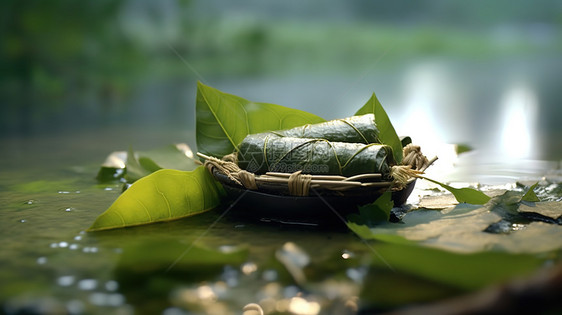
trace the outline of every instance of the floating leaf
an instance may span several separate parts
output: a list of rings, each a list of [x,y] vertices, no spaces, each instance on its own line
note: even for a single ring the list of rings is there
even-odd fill
[[[131,147],[128,152],[124,151],[116,151],[111,153],[101,167],[96,178],[101,182],[111,181],[125,177],[130,183],[143,177],[160,169],[173,169],[187,171],[195,170],[199,165],[193,157],[193,153],[187,144],[183,143],[178,144],[171,144],[157,149],[146,151],[133,151]]]
[[[353,222],[364,225],[371,226],[381,223],[389,221],[390,216],[390,212],[394,205],[394,203],[391,198],[393,194],[389,191],[387,191],[378,198],[372,203],[358,207],[359,214],[351,214],[348,219]]]
[[[128,189],[103,213],[99,216],[88,231],[102,230],[139,225],[150,223],[172,220],[190,216],[210,210],[219,205],[223,193],[222,188],[202,165],[193,171],[160,170],[137,181]]]
[[[362,115],[372,113],[375,115],[375,122],[379,131],[379,137],[382,143],[392,147],[395,160],[399,165],[403,159],[402,143],[395,130],[386,112],[374,93],[373,93],[372,97],[368,100],[366,104],[357,111],[354,115]]]
[[[364,239],[380,241],[371,246],[375,252],[373,256],[373,266],[383,269],[391,268],[398,273],[404,273],[424,278],[464,290],[473,290],[504,281],[515,276],[519,277],[534,272],[543,264],[544,260],[528,254],[514,254],[499,252],[480,252],[469,254],[462,254],[421,246],[414,242],[406,240],[402,237],[395,235],[386,235],[368,234],[366,227],[352,223],[348,223],[348,227]]]
[[[532,185],[522,198],[521,200],[523,201],[532,202],[540,202],[540,200],[535,193],[534,190],[537,187],[538,183],[537,181],[536,183]]]
[[[455,188],[445,184],[432,179],[425,177],[421,176],[419,177],[439,185],[453,194],[458,202],[464,203],[477,204],[475,205],[487,203],[490,199],[490,197],[478,190],[470,188]]]
[[[130,147],[127,153],[126,166],[126,172],[125,176],[128,182],[133,182],[150,174],[158,170],[158,168],[150,170],[145,167],[148,163],[144,162],[145,166],[140,163],[139,158],[136,157],[132,147]]]
[[[238,150],[238,144],[244,139],[246,135],[268,131],[286,129],[310,123],[316,123],[326,121],[315,115],[299,110],[272,104],[252,102],[237,96],[223,92],[198,82],[196,105],[196,134],[198,151],[204,154],[217,157],[221,157]]]
[[[470,145],[466,144],[455,144],[455,151],[457,155],[459,155],[463,153],[472,151],[473,149]]]

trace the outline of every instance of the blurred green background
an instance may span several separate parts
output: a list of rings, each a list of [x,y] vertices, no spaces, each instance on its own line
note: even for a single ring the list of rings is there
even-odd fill
[[[194,129],[195,86],[197,80],[251,100],[269,102],[307,110],[327,118],[349,116],[375,91],[401,132],[448,143],[469,143],[494,153],[507,151],[514,158],[559,159],[561,155],[562,117],[560,78],[562,71],[562,1],[406,1],[298,1],[266,2],[255,0],[233,1],[181,1],[130,1],[5,0],[0,3],[0,131],[3,137],[21,136],[125,126],[147,130],[162,128]]]

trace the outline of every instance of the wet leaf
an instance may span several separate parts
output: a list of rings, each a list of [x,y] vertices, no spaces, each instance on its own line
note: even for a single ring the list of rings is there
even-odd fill
[[[348,219],[353,222],[360,224],[369,226],[373,226],[384,222],[388,222],[390,217],[390,212],[392,209],[394,204],[391,199],[392,195],[391,191],[387,191],[378,198],[372,203],[358,207],[359,214],[351,214]]]
[[[533,202],[540,202],[540,200],[535,193],[534,190],[537,187],[538,183],[537,181],[535,184],[533,184],[521,199],[522,201]]]
[[[553,240],[562,239],[562,229],[559,222],[553,218],[562,215],[561,208],[558,202],[539,203],[535,208],[522,205],[524,211],[518,211],[520,204],[521,193],[517,191],[508,191],[502,195],[494,197],[487,205],[481,206],[463,203],[453,206],[453,200],[448,201],[451,206],[442,211],[420,209],[408,212],[402,219],[400,223],[383,223],[370,228],[365,225],[353,226],[354,232],[364,239],[387,237],[392,238],[397,236],[412,241],[416,241],[420,245],[438,248],[453,252],[470,253],[487,250],[491,250],[518,253],[542,253],[562,249],[562,243]],[[488,232],[502,232],[503,230],[509,234],[493,234]],[[529,208],[539,212],[528,212]],[[448,199],[445,195],[440,197]]]
[[[222,188],[202,165],[193,171],[186,172],[166,169],[155,172],[137,181],[128,189],[103,213],[99,216],[88,231],[94,231],[140,225],[150,223],[173,220],[194,215],[213,209],[220,204],[223,193]]]
[[[455,188],[445,184],[429,178],[421,176],[420,178],[422,178],[431,182],[439,185],[453,194],[458,202],[464,203],[468,203],[478,205],[487,203],[491,198],[482,192],[478,190],[470,188]]]
[[[390,146],[393,150],[393,154],[396,162],[400,164],[403,158],[402,143],[395,130],[386,112],[374,93],[373,93],[372,97],[368,100],[366,104],[357,111],[354,115],[362,115],[372,113],[375,115],[375,123],[380,132],[379,137],[382,143]]]
[[[373,266],[382,269],[391,269],[397,272],[417,276],[464,290],[472,290],[503,281],[515,276],[519,277],[535,272],[545,261],[533,255],[521,254],[514,254],[490,251],[486,252],[478,252],[469,254],[455,253],[433,248],[424,247],[398,236],[380,235],[376,234],[366,235],[365,228],[352,223],[347,225],[354,231],[359,230],[360,235],[365,239],[375,240],[379,242],[373,244]]]
[[[196,135],[198,151],[204,154],[217,157],[221,157],[238,150],[238,145],[247,135],[266,131],[287,129],[310,123],[317,123],[326,121],[315,115],[299,110],[272,104],[252,102],[237,96],[225,93],[198,82],[196,105]]]
[[[131,148],[127,151],[117,151],[113,152],[108,156],[100,169],[96,178],[101,182],[111,181],[125,177],[128,182],[133,182],[143,177],[160,169],[173,169],[187,171],[193,170],[200,165],[193,158],[193,153],[187,144],[183,143],[172,144],[152,150],[146,151],[135,151]]]

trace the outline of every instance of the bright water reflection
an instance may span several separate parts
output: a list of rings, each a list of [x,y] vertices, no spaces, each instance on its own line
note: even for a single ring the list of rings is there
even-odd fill
[[[536,158],[537,152],[540,152],[536,134],[536,122],[539,103],[535,91],[532,90],[530,86],[521,84],[515,84],[504,92],[501,102],[501,116],[503,119],[501,133],[501,147],[503,155],[508,159]]]

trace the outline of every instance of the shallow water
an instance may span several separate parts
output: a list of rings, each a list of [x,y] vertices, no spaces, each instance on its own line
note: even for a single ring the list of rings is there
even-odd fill
[[[100,184],[94,179],[99,166],[110,152],[131,147],[137,150],[153,149],[169,143],[187,142],[194,147],[193,117],[184,118],[187,123],[180,127],[165,124],[175,113],[161,108],[165,115],[154,115],[159,124],[105,127],[95,130],[86,128],[39,135],[5,137],[1,139],[0,176],[0,234],[3,244],[0,248],[0,306],[8,314],[20,312],[43,314],[71,313],[156,314],[239,314],[244,304],[259,303],[266,310],[297,314],[352,314],[365,305],[380,310],[390,309],[419,300],[430,301],[465,292],[393,272],[389,266],[380,267],[377,274],[384,292],[392,285],[420,288],[409,299],[398,296],[370,300],[361,289],[372,258],[371,248],[345,228],[328,230],[302,226],[284,226],[244,220],[227,215],[222,218],[225,208],[178,221],[97,233],[83,232],[120,195],[121,183]],[[560,96],[547,82],[558,75],[560,64],[553,61],[535,64],[533,73],[510,84],[511,73],[526,73],[525,62],[494,64],[497,80],[479,81],[477,77],[486,64],[447,66],[430,61],[398,70],[368,75],[358,81],[348,77],[301,78],[286,80],[217,81],[216,88],[257,101],[266,101],[296,107],[298,102],[309,104],[302,109],[334,118],[349,115],[368,98],[374,87],[396,126],[412,126],[399,130],[416,138],[428,156],[438,155],[440,159],[428,171],[429,177],[462,185],[480,183],[491,189],[513,188],[517,181],[559,180],[561,172],[560,158],[562,153],[558,139],[560,127],[552,122],[560,108],[552,105]],[[509,119],[529,131],[521,150],[509,150],[515,137],[522,137],[516,129],[509,129]],[[418,195],[432,194],[429,185],[419,182],[410,202],[419,203]],[[451,143],[471,143],[476,150],[457,156]],[[438,93],[442,84],[452,84],[451,95]],[[536,99],[535,105],[518,105],[521,98]],[[193,95],[189,95],[184,113],[192,111]],[[449,104],[461,94],[464,98],[454,102],[454,111]],[[140,104],[139,114],[151,104]],[[353,83],[342,89],[330,88],[345,85],[341,82]],[[417,113],[417,123],[407,123]],[[281,93],[282,89],[298,93]],[[500,82],[488,87],[489,81]]]
[[[145,135],[142,131],[132,130],[133,136],[122,129],[103,132],[78,132],[70,134],[2,140],[2,147],[7,149],[2,159],[1,188],[2,215],[0,234],[4,244],[0,250],[2,307],[6,313],[34,309],[40,314],[73,313],[113,313],[118,314],[149,313],[180,314],[188,309],[198,313],[237,314],[245,304],[259,302],[262,307],[296,313],[354,313],[366,266],[356,259],[369,252],[369,247],[345,229],[328,230],[299,226],[281,226],[243,220],[230,216],[220,217],[225,208],[183,220],[106,232],[90,233],[83,232],[94,219],[114,201],[120,192],[121,184],[98,184],[94,178],[100,163],[111,149],[122,149],[129,138],[145,139],[145,147],[153,147],[165,140],[193,139],[188,130],[180,133],[162,130],[157,134]],[[548,173],[560,172],[555,162],[526,162],[524,168],[508,165],[501,170],[489,165],[458,167],[448,175],[460,178],[466,175],[462,170],[477,169],[469,178],[479,180],[478,174],[494,177],[494,181],[514,182],[515,178],[539,179]],[[308,261],[307,284],[301,287],[293,274],[282,267],[284,259]],[[202,264],[188,261],[192,255],[199,253],[200,247],[209,248],[223,254],[235,253],[233,257],[220,257],[213,265],[212,260]],[[417,194],[428,194],[418,189],[412,196],[414,203]],[[435,295],[441,297],[449,295],[442,292]],[[447,167],[435,165],[436,169]]]

